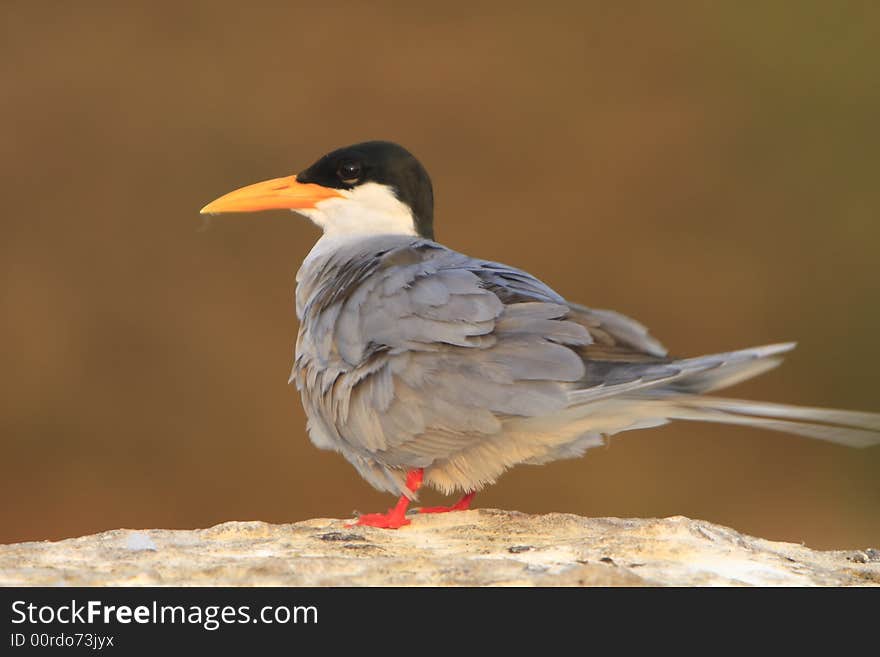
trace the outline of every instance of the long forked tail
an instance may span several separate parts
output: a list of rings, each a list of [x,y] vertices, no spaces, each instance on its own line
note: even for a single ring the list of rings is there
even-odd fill
[[[668,416],[673,419],[705,421],[752,426],[764,429],[800,435],[851,447],[862,448],[880,444],[880,414],[742,400],[719,398],[708,396],[693,396],[666,400]]]
[[[670,384],[665,390],[692,393],[671,398],[673,413],[670,418],[744,425],[799,435],[852,447],[867,447],[880,444],[880,414],[872,413],[712,397],[704,393],[724,388],[767,371],[781,363],[780,354],[795,347],[794,342],[733,352],[721,366],[688,376]]]
[[[715,397],[708,394],[761,374],[781,363],[783,354],[795,347],[794,343],[789,342],[657,363],[628,363],[588,364],[593,370],[593,384],[569,391],[570,407],[589,430],[607,435],[663,424],[671,420],[691,420],[743,425],[795,434],[850,447],[868,447],[880,444],[880,413],[868,413]]]
[[[669,420],[688,420],[743,425],[794,434],[847,446],[862,448],[880,444],[880,414],[715,397],[707,394],[761,374],[781,363],[781,355],[795,347],[794,343],[782,343],[656,364],[637,364],[620,366],[603,384],[574,391],[570,395],[573,403],[588,409],[611,411],[607,416],[608,433],[659,424]],[[596,414],[590,419],[595,423]]]

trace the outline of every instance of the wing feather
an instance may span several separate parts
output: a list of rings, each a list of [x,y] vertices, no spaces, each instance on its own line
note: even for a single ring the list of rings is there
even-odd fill
[[[298,307],[304,308],[294,374],[309,413],[322,415],[321,434],[332,434],[341,450],[394,467],[413,467],[449,456],[502,431],[507,418],[540,416],[554,413],[569,404],[568,390],[583,379],[586,369],[576,349],[594,342],[584,322],[570,321],[571,307],[544,284],[522,271],[469,258],[429,242],[410,241],[390,248],[368,248],[335,257],[337,271],[327,263],[307,277],[313,282],[310,298],[298,299]]]

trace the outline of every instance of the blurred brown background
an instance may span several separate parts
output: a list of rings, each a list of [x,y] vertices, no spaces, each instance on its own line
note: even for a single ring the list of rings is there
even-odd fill
[[[331,148],[372,137],[400,141],[423,159],[435,182],[439,240],[462,251],[522,266],[576,301],[626,312],[649,325],[674,353],[691,355],[790,339],[801,344],[783,367],[732,392],[744,397],[880,411],[880,274],[880,130],[880,12],[876,3],[502,3],[495,5],[444,3],[150,3],[122,8],[110,3],[5,2],[0,27],[0,191],[2,195],[2,436],[0,542],[67,537],[118,527],[201,527],[236,518],[280,522],[385,509],[393,499],[370,489],[341,457],[310,446],[296,389],[287,385],[294,341],[293,276],[318,234],[306,220],[286,212],[213,218],[205,231],[197,210],[207,201],[242,184],[295,172]],[[680,424],[620,436],[584,459],[513,470],[477,499],[479,505],[604,516],[686,515],[724,523],[749,533],[826,548],[880,545],[880,449],[858,451],[745,428]]]

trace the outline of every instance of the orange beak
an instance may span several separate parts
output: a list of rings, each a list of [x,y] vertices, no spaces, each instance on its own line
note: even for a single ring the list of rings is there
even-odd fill
[[[209,203],[200,210],[200,214],[214,214],[236,212],[250,212],[273,209],[289,209],[293,210],[313,208],[319,201],[342,196],[337,190],[312,183],[299,183],[294,175],[256,183],[233,191]]]

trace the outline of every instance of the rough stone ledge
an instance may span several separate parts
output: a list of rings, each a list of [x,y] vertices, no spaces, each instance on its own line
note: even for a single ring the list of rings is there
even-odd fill
[[[880,585],[880,550],[821,552],[800,545],[756,539],[719,525],[678,516],[662,519],[587,518],[566,514],[528,515],[523,513],[484,509],[450,514],[414,517],[412,524],[397,531],[346,526],[346,520],[318,519],[278,526],[262,522],[229,522],[201,530],[117,530],[55,542],[32,542],[0,546],[0,585],[238,585],[319,586],[428,585],[651,586],[738,585],[801,586]]]

